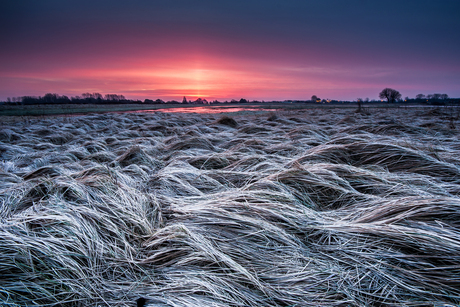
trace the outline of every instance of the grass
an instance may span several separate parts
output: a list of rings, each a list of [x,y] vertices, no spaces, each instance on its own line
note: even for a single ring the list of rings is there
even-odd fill
[[[85,115],[69,117],[45,117],[3,122],[0,133],[0,300],[3,306],[133,306],[143,300],[147,306],[454,306],[460,303],[460,142],[458,130],[452,128],[441,113],[414,109],[383,110],[361,113],[340,109],[286,110],[264,114],[247,112],[243,115],[143,113]]]

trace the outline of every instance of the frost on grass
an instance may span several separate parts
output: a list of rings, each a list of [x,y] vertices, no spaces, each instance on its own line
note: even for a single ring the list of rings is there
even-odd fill
[[[150,306],[450,306],[460,303],[460,143],[458,131],[448,127],[439,114],[414,111],[383,111],[360,114],[342,110],[312,110],[299,113],[221,117],[213,115],[127,114],[47,118],[3,123],[0,138],[0,300],[4,306],[135,306],[140,297]]]

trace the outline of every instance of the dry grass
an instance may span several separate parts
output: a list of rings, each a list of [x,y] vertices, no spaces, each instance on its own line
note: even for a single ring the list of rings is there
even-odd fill
[[[228,117],[191,114],[114,114],[34,119],[4,123],[0,135],[0,299],[3,306],[136,306],[136,299],[144,298],[147,306],[454,306],[460,304],[460,143],[458,131],[448,125],[440,111],[388,110],[359,113],[343,110],[308,110]]]

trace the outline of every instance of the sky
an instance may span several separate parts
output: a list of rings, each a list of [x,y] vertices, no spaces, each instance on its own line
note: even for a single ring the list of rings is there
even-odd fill
[[[418,94],[446,93],[451,97],[460,97],[460,0],[454,0],[234,0],[230,1],[210,0],[88,0],[16,0],[0,2],[0,100],[20,96],[42,96],[47,93],[75,96],[85,93],[120,94],[130,99],[146,99],[181,100],[185,96],[190,99],[199,98],[225,100],[245,98],[251,100],[309,100],[312,95],[335,100],[377,99],[380,91],[387,87],[396,89],[405,97],[414,97]]]

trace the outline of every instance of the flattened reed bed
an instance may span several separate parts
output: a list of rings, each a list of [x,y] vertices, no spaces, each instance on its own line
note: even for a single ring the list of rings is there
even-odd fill
[[[192,114],[108,114],[40,119],[4,123],[0,135],[0,299],[3,306],[136,306],[136,300],[143,298],[148,306],[452,306],[460,304],[460,144],[458,130],[446,129],[440,112],[420,115],[414,110],[384,111],[360,114],[340,109],[264,114],[227,117]]]

